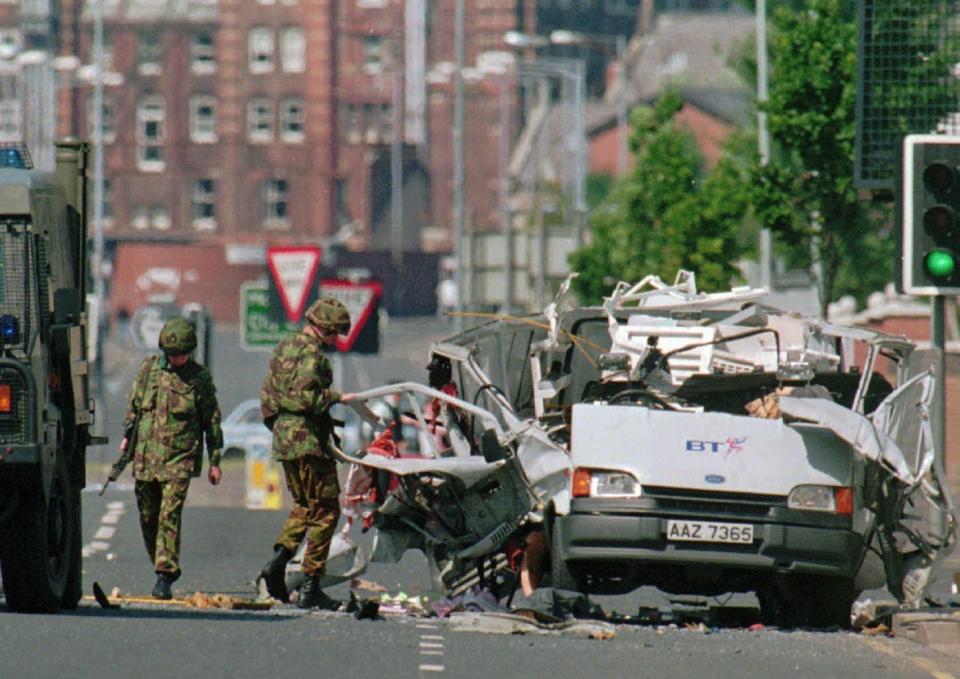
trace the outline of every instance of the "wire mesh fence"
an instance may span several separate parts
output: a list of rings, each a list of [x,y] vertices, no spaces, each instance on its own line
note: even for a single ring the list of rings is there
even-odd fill
[[[858,59],[855,182],[861,188],[892,188],[896,172],[898,148],[902,135],[914,133],[960,134],[960,0],[862,0],[858,4]]]

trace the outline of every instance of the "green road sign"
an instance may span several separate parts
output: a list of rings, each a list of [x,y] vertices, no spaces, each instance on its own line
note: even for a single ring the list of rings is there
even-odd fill
[[[268,287],[266,282],[248,282],[241,285],[240,300],[241,344],[245,350],[270,350],[290,331],[298,330],[300,325],[287,322],[279,323],[270,319],[269,314],[269,304]]]

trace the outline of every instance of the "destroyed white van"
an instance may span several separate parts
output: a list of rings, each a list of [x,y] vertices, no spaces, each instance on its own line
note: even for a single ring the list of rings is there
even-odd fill
[[[549,545],[552,586],[594,593],[621,593],[648,584],[670,593],[716,595],[731,592],[756,592],[767,621],[786,626],[847,626],[852,602],[861,590],[886,585],[902,602],[920,603],[932,563],[949,551],[956,539],[956,520],[933,449],[930,418],[933,378],[910,341],[784,313],[763,305],[764,290],[744,288],[713,294],[699,293],[692,273],[681,272],[672,286],[650,276],[634,286],[622,282],[600,308],[570,306],[564,289],[542,315],[520,318],[502,316],[431,348],[452,361],[463,430],[462,443],[432,460],[345,458],[407,479],[374,512],[377,529],[396,548],[423,548],[444,584],[459,582],[477,565],[497,568],[496,552],[514,531],[544,530]]]

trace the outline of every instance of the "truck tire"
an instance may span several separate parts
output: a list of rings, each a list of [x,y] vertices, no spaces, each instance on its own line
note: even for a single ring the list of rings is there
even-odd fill
[[[550,554],[551,584],[554,589],[566,590],[580,592],[585,591],[580,582],[570,569],[567,562],[563,557],[560,547],[560,543],[556,521],[551,523],[550,538]]]
[[[76,609],[82,596],[82,508],[79,488],[71,484],[71,501],[74,507],[73,512],[73,526],[70,562],[67,580],[64,591],[61,607],[65,609]]]
[[[2,557],[2,572],[4,591],[8,608],[15,612],[52,612],[61,607],[70,573],[74,566],[75,534],[78,521],[75,515],[77,506],[72,499],[75,492],[72,488],[64,456],[59,456],[54,468],[49,500],[45,502],[40,489],[24,489],[21,504],[12,520],[9,539]]]

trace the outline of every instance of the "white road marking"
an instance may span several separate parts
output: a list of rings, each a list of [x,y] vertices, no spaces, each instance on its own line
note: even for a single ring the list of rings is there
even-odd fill
[[[443,643],[425,642],[421,641],[419,645],[422,648],[436,648],[443,649]]]
[[[442,656],[444,651],[440,650],[421,650],[419,655],[438,655]]]
[[[87,559],[99,552],[107,552],[111,546],[110,541],[115,535],[120,516],[125,512],[125,503],[117,501],[107,503],[107,511],[101,518],[100,523],[90,542],[82,547],[82,556]],[[108,560],[112,558],[112,554],[108,554]]]
[[[421,638],[427,640],[443,640],[443,637],[440,635],[421,635]]]
[[[445,669],[443,665],[429,665],[423,664],[419,666],[420,671],[429,672],[443,672]]]

